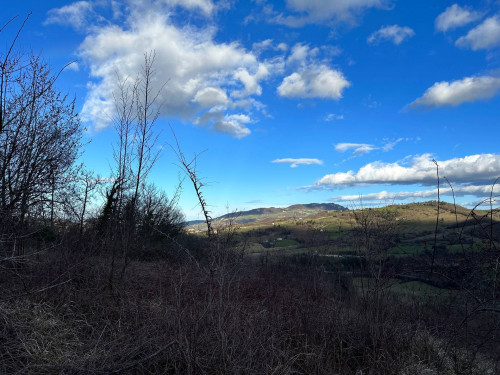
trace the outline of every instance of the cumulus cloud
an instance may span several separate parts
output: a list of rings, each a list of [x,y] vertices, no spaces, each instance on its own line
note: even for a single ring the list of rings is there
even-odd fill
[[[117,88],[117,75],[123,79],[134,79],[144,63],[144,53],[154,50],[156,55],[155,69],[154,92],[165,84],[159,100],[162,104],[161,116],[166,117],[175,116],[184,120],[210,127],[218,132],[222,132],[241,138],[251,133],[247,126],[254,121],[249,117],[253,108],[261,110],[264,106],[253,98],[263,92],[260,83],[276,71],[283,62],[267,61],[259,61],[257,55],[245,49],[237,43],[219,43],[214,40],[215,28],[196,29],[190,26],[180,27],[170,22],[168,13],[152,11],[139,6],[135,8],[131,5],[125,25],[121,25],[109,23],[104,26],[95,27],[79,47],[80,56],[90,69],[90,74],[93,80],[88,84],[87,95],[81,115],[85,121],[91,122],[96,129],[101,129],[109,125],[113,110],[113,93]],[[201,4],[206,2],[194,1],[188,4]],[[248,113],[241,113],[242,109]]]
[[[202,107],[207,108],[214,107],[220,105],[225,106],[228,102],[228,98],[226,94],[225,90],[215,87],[206,87],[198,91],[197,91],[192,101],[199,103]]]
[[[277,90],[280,96],[292,98],[318,98],[338,100],[342,97],[343,90],[351,85],[341,72],[330,68],[324,65],[318,66],[311,66],[299,72],[295,72],[284,78]]]
[[[385,201],[390,200],[400,200],[437,198],[438,192],[438,188],[433,189],[416,191],[409,191],[391,192],[383,191],[375,193],[363,194],[362,196],[363,200],[381,200]],[[466,196],[487,197],[491,194],[492,185],[474,185],[464,186],[460,185],[454,187],[452,192],[452,188],[440,188],[439,193],[441,195],[460,197]],[[361,195],[343,195],[341,196],[335,197],[331,200],[351,201],[355,201],[359,199]],[[497,194],[500,193],[500,186],[495,184],[493,194]]]
[[[408,165],[399,162],[391,163],[385,163],[378,161],[367,164],[357,171],[340,172],[327,175],[316,181],[315,186],[317,188],[374,184],[388,184],[392,185],[413,184],[431,185],[436,183],[436,167],[430,154],[425,154],[413,157]],[[454,183],[466,183],[489,182],[500,176],[500,154],[478,154],[459,158],[439,161],[440,175],[445,176]]]
[[[227,133],[237,138],[242,138],[247,136],[251,133],[249,129],[244,125],[252,122],[249,116],[241,114],[234,114],[232,115],[227,115],[221,120],[214,122],[213,126],[215,131]]]
[[[287,58],[273,64],[281,69],[281,72],[288,71],[293,71],[288,76],[284,77],[277,89],[278,94],[283,97],[296,98],[318,98],[338,100],[342,97],[343,90],[352,84],[346,79],[341,71],[328,66],[328,58],[321,58],[325,54],[331,54],[331,49],[325,48],[312,47],[306,44],[298,43],[291,48]]]
[[[332,1],[312,0],[287,0],[286,3],[289,10],[296,13],[295,15],[287,15],[279,14],[274,18],[274,22],[292,27],[301,27],[307,24],[314,23],[322,23],[332,21],[354,23],[357,16],[363,11],[370,8],[387,8],[390,2],[385,0],[338,0]]]
[[[286,158],[282,159],[277,159],[272,161],[272,163],[289,163],[291,168],[295,168],[299,166],[300,165],[321,165],[324,163],[321,160],[312,158]]]
[[[499,16],[494,16],[489,18],[488,18],[482,23],[468,32],[467,35],[461,37],[456,41],[455,45],[459,47],[473,49],[471,50],[490,49],[500,45],[500,20]]]
[[[47,18],[44,23],[45,25],[54,24],[58,24],[70,26],[78,30],[83,29],[87,24],[87,20],[90,15],[94,13],[92,3],[88,1],[79,1],[74,3],[64,6],[60,8],[55,8],[48,11]]]
[[[342,152],[351,151],[352,149],[353,155],[358,156],[365,154],[377,149],[378,148],[373,145],[369,144],[349,143],[339,143],[335,145],[335,150],[344,153]]]
[[[438,82],[425,91],[423,96],[417,99],[410,104],[410,108],[423,107],[434,108],[444,106],[457,106],[465,102],[472,102],[477,100],[490,98],[497,94],[500,88],[500,78],[489,76],[482,76],[478,77],[468,77],[450,83],[446,81]]]
[[[270,74],[269,69],[263,64],[259,64],[257,70],[254,74],[249,73],[247,69],[243,68],[238,69],[234,74],[233,77],[238,80],[243,84],[244,88],[241,90],[236,90],[232,92],[232,96],[237,98],[246,97],[252,95],[261,95],[262,89],[259,82],[267,78]]]
[[[440,31],[444,32],[448,30],[456,28],[468,24],[477,20],[483,16],[478,12],[474,11],[461,7],[457,4],[453,4],[437,17],[435,21],[435,28]]]
[[[407,27],[403,27],[396,25],[392,25],[383,27],[376,31],[367,38],[367,42],[370,44],[375,44],[386,41],[392,42],[393,44],[397,45],[401,44],[404,40],[408,39],[414,36],[415,32],[411,28]]]

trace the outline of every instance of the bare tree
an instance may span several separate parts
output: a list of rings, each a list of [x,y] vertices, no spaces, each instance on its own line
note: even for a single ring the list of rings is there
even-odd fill
[[[115,114],[113,119],[115,130],[118,136],[118,141],[114,151],[114,155],[116,166],[115,179],[120,182],[121,187],[118,192],[118,206],[121,206],[127,188],[131,186],[132,172],[132,162],[133,158],[132,154],[134,125],[137,117],[134,109],[137,83],[131,83],[127,80],[120,80],[118,76],[118,88],[114,95]]]
[[[207,227],[207,233],[209,240],[213,240],[215,237],[215,233],[212,224],[212,218],[202,191],[202,189],[205,185],[198,175],[197,168],[197,160],[201,153],[196,154],[191,161],[188,161],[183,153],[177,138],[175,134],[172,129],[172,132],[176,143],[175,147],[171,146],[171,147],[180,163],[180,167],[186,174],[192,183],[194,188],[203,213]]]
[[[107,223],[102,229],[107,235],[107,246],[111,251],[110,287],[112,285],[118,257],[122,264],[121,272],[122,278],[133,252],[141,251],[149,239],[145,239],[144,234],[161,233],[174,237],[183,225],[183,217],[175,206],[177,201],[175,196],[169,201],[165,194],[153,188],[148,188],[147,178],[159,156],[160,148],[156,148],[158,136],[154,128],[161,112],[159,99],[165,83],[158,88],[154,71],[155,51],[144,54],[143,64],[135,79],[121,77],[117,70],[117,86],[113,96],[115,109],[113,120],[118,140],[114,146],[114,158],[113,183],[106,193],[106,203],[102,211],[100,223]]]
[[[73,171],[72,167],[80,151],[82,130],[78,116],[75,112],[74,102],[56,90],[54,84],[58,76],[52,74],[48,66],[37,55],[14,55],[13,50],[17,35],[6,54],[0,55],[0,210],[3,216],[9,217],[22,227],[33,207],[47,207],[53,220],[56,201],[56,192],[64,187]]]
[[[101,178],[95,175],[91,170],[84,169],[82,165],[76,177],[63,193],[64,207],[70,220],[78,222],[78,231],[81,239],[83,235],[84,229],[84,225],[89,215],[89,207],[94,200],[98,188],[103,182]]]
[[[114,125],[118,138],[114,151],[115,166],[114,177],[119,183],[119,188],[116,193],[117,203],[116,207],[119,211],[118,216],[124,216],[126,205],[132,214],[137,206],[141,188],[146,185],[147,176],[157,160],[160,152],[155,150],[158,137],[153,130],[160,113],[158,99],[164,86],[157,91],[153,89],[155,52],[153,51],[144,55],[144,63],[140,72],[135,80],[121,79],[117,72],[117,88],[113,96],[114,100],[115,112],[113,119]]]
[[[144,183],[151,169],[157,160],[159,153],[153,149],[157,143],[158,136],[154,133],[153,128],[160,114],[159,110],[158,99],[163,87],[161,87],[158,91],[154,91],[153,84],[155,73],[154,69],[155,55],[155,51],[144,54],[144,64],[139,78],[135,86],[135,95],[137,111],[136,141],[137,145],[135,154],[137,162],[135,177],[135,189],[133,195],[133,202],[136,202],[138,198],[140,185]]]

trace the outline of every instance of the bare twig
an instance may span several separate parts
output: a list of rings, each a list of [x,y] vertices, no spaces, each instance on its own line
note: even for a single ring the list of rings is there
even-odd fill
[[[458,231],[459,226],[458,221],[457,208],[456,204],[455,193],[453,187],[450,182],[445,175],[444,178],[450,187],[450,188],[452,192],[453,201],[454,209],[454,213],[456,221],[456,226]]]
[[[489,238],[490,246],[490,250],[492,250],[493,244],[493,212],[493,194],[494,188],[500,177],[497,177],[492,185],[490,193],[490,197],[489,201],[490,205],[490,234]]]
[[[433,159],[434,164],[436,165],[437,185],[438,194],[437,201],[437,208],[436,223],[434,235],[434,242],[432,255],[431,264],[431,268],[430,272],[432,276],[434,269],[435,255],[437,244],[437,236],[439,220],[440,208],[440,187],[439,170],[439,166],[436,160]]]

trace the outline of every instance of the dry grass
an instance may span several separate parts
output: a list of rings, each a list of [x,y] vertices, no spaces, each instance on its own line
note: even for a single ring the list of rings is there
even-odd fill
[[[404,302],[388,292],[377,299],[362,297],[355,291],[319,269],[313,261],[306,263],[284,259],[278,263],[249,266],[236,257],[211,267],[207,265],[200,268],[188,263],[173,264],[165,261],[147,262],[133,262],[122,280],[117,279],[113,291],[106,288],[109,260],[105,257],[86,258],[73,274],[72,282],[24,297],[0,303],[0,373],[11,374],[200,374],[456,374],[460,373],[485,374],[494,366],[485,360],[466,361],[469,352],[456,349],[431,331],[434,311],[416,299]],[[62,267],[53,260],[43,268],[43,274]],[[36,269],[30,269],[32,279],[37,279]]]

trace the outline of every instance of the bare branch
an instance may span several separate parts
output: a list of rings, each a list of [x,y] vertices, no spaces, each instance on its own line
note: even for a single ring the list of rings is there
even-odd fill
[[[210,211],[208,210],[206,202],[202,192],[203,182],[198,178],[196,167],[197,163],[197,159],[205,150],[195,155],[192,160],[188,162],[183,153],[177,138],[174,131],[172,127],[170,127],[175,140],[176,145],[175,149],[172,145],[169,145],[174,152],[181,165],[182,168],[192,183],[194,188],[203,213],[207,227],[207,235],[210,240],[214,239],[214,231],[212,225],[212,218],[210,215]]]

